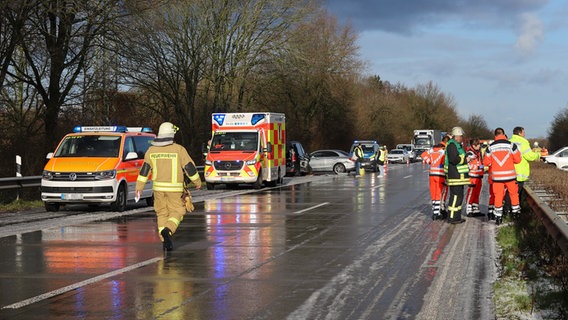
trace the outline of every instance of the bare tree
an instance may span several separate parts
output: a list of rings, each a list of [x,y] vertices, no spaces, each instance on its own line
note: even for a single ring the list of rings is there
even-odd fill
[[[250,81],[261,71],[259,66],[275,59],[290,25],[302,17],[302,2],[297,0],[262,0],[226,1],[206,0],[184,1],[171,1],[153,12],[141,15],[136,27],[137,33],[129,37],[128,51],[124,54],[129,63],[126,70],[133,86],[149,93],[152,98],[150,106],[165,119],[174,119],[180,126],[185,137],[185,143],[195,146],[197,139],[188,139],[195,129],[196,119],[201,115],[202,122],[210,123],[210,111],[231,111],[244,110],[252,94]]]
[[[555,115],[550,128],[548,131],[548,140],[550,144],[549,148],[551,152],[567,145],[568,145],[568,108],[566,108],[561,110]]]
[[[37,91],[41,98],[44,109],[43,118],[45,124],[46,148],[52,148],[57,140],[58,117],[62,107],[67,103],[78,103],[72,99],[81,95],[76,86],[87,61],[92,57],[95,38],[105,31],[104,27],[118,17],[116,8],[122,1],[116,0],[78,1],[72,0],[38,0],[30,12],[23,32],[18,33],[22,40],[20,44],[27,63],[24,69],[20,69],[18,65],[14,65],[14,72],[9,71],[10,75],[18,80],[32,85]]]

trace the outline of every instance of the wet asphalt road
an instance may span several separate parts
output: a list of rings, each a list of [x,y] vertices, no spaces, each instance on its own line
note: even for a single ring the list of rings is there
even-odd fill
[[[287,179],[285,186],[260,190],[203,191],[194,193],[197,211],[187,215],[174,237],[174,251],[164,254],[158,239],[153,211],[140,206],[119,217],[110,212],[65,211],[49,219],[26,223],[6,223],[0,215],[0,245],[3,255],[0,265],[0,319],[365,319],[487,319],[492,317],[491,283],[494,279],[494,227],[480,218],[471,218],[464,224],[455,226],[431,220],[426,168],[418,163],[409,165],[390,165],[386,177],[378,178],[371,173],[359,178],[351,176],[324,176]],[[82,219],[92,220],[99,215],[100,221],[82,222]]]

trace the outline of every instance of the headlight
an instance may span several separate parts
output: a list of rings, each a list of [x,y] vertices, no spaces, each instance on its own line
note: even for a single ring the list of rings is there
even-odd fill
[[[42,174],[42,178],[48,180],[52,180],[53,178],[53,172],[45,170],[44,170]]]
[[[109,171],[105,171],[95,172],[95,180],[101,180],[110,179],[114,179],[116,176],[116,170],[107,170]]]
[[[211,166],[212,164],[213,163],[209,160],[206,160],[205,163],[205,165]]]
[[[244,163],[247,165],[255,165],[257,161],[255,160],[249,160]]]

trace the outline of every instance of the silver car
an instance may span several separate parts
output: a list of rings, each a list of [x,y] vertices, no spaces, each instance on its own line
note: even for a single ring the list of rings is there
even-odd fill
[[[403,149],[392,149],[394,150],[390,150],[387,156],[387,159],[389,163],[407,163],[410,161],[410,157],[407,151]]]
[[[568,171],[568,146],[566,146],[556,151],[549,155],[544,157],[544,161],[545,163],[554,164],[557,168]]]
[[[350,158],[348,153],[342,150],[330,149],[325,150],[318,150],[311,153],[309,159],[309,166],[312,172],[318,172],[333,172],[336,174],[349,172],[355,170],[355,164]]]

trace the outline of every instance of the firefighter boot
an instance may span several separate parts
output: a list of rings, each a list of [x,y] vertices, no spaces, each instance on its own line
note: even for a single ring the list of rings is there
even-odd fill
[[[495,208],[494,214],[495,216],[495,221],[496,225],[500,225],[502,223],[503,209],[504,208]]]
[[[163,243],[163,249],[166,251],[172,251],[173,249],[173,243],[171,237],[171,233],[170,229],[166,227],[160,233],[164,240]]]
[[[484,215],[480,212],[479,205],[480,204],[475,203],[474,204],[473,202],[472,207],[473,216],[482,216]]]
[[[466,210],[467,216],[468,217],[472,217],[473,215],[473,209],[471,204],[467,204]]]
[[[488,220],[493,220],[495,219],[494,210],[494,205],[489,205],[488,210]]]
[[[518,218],[520,215],[520,206],[518,205],[514,205],[516,206],[512,206],[511,210],[511,214],[513,218]]]

